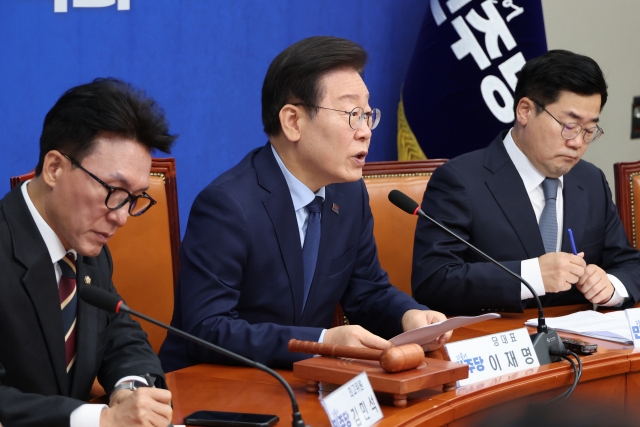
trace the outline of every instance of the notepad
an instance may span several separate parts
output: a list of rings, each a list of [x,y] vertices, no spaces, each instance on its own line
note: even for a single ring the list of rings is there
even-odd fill
[[[545,319],[547,326],[558,331],[582,335],[599,339],[607,340],[629,345],[633,345],[633,341],[627,319],[624,311],[615,311],[607,313],[602,313],[591,310],[586,310],[563,316]],[[538,322],[537,318],[528,320],[524,323],[528,326],[537,326]]]

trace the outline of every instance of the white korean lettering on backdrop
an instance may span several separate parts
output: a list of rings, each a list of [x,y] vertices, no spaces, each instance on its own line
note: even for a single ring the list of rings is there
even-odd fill
[[[473,9],[464,16],[457,16],[451,20],[451,24],[461,38],[450,46],[458,61],[470,54],[474,59],[480,70],[485,70],[491,65],[491,61],[503,57],[498,42],[499,37],[508,51],[512,51],[517,45],[507,25],[495,6],[499,0],[487,0],[480,4],[487,18],[484,18]],[[515,89],[517,81],[516,75],[520,70],[526,61],[522,53],[518,51],[500,64],[498,68],[502,75],[503,79],[493,75],[486,75],[481,83],[480,91],[487,106],[494,116],[503,123],[511,123],[514,119],[512,93]],[[430,0],[431,8],[434,19],[438,27],[447,20],[444,10],[440,4],[439,0]],[[506,22],[510,21],[524,12],[524,8],[514,4],[514,0],[504,0],[501,4],[502,8],[514,9],[507,17]],[[455,13],[472,0],[449,0],[445,3],[451,14]],[[468,24],[478,31],[484,33],[484,49],[474,35]],[[497,93],[501,100],[496,97]]]
[[[54,0],[54,12],[59,13],[63,13],[68,11],[68,6],[69,2],[72,2],[72,7],[77,8],[98,8],[109,7],[117,4],[117,10],[130,10],[130,4],[131,0]]]

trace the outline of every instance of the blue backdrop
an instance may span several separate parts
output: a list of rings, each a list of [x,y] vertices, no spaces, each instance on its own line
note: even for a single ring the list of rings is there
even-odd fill
[[[1,0],[0,5],[0,185],[0,197],[9,190],[9,177],[31,170],[37,162],[39,136],[45,114],[66,89],[101,76],[118,77],[146,90],[165,109],[172,131],[181,135],[172,154],[177,160],[181,227],[184,232],[190,207],[197,193],[215,177],[238,162],[249,150],[264,143],[260,111],[260,94],[263,77],[271,60],[283,49],[294,42],[311,35],[330,35],[348,38],[362,44],[371,55],[364,79],[371,93],[371,105],[382,109],[382,122],[375,132],[367,161],[396,159],[397,106],[401,87],[428,2],[424,0],[337,1],[243,0]]]

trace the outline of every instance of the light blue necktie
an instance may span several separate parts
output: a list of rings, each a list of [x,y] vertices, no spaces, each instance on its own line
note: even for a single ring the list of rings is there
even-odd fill
[[[302,254],[304,271],[304,288],[303,309],[304,310],[316,267],[321,233],[321,211],[323,200],[321,196],[316,196],[314,200],[307,205],[306,208],[309,214]]]
[[[552,252],[556,252],[557,240],[557,233],[558,227],[557,222],[556,203],[558,183],[560,181],[556,178],[545,178],[542,184],[545,200],[545,205],[542,212],[539,223],[539,226],[546,253]]]

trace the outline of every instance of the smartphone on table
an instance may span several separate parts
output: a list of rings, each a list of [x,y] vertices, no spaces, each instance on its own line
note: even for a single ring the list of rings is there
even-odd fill
[[[202,426],[208,427],[213,426],[230,427],[228,426],[247,427],[270,427],[274,425],[279,421],[279,417],[275,415],[231,412],[207,411],[197,411],[187,416],[184,421],[185,425]]]

